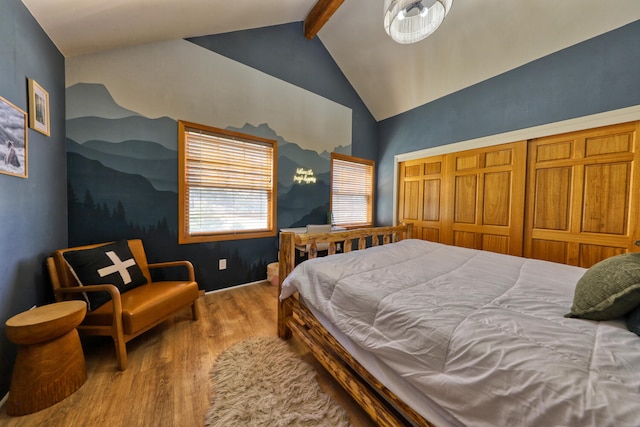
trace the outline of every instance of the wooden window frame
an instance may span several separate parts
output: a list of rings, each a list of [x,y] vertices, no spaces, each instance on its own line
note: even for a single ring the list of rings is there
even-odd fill
[[[374,210],[375,184],[375,161],[346,155],[333,152],[331,154],[331,176],[330,207],[332,218],[332,224],[348,228],[369,227],[373,226]],[[370,177],[370,182],[364,184],[365,187],[368,186],[366,209],[366,221],[362,222],[352,222],[341,220],[339,212],[339,208],[335,207],[336,187],[339,183],[339,179],[336,175],[335,166],[341,163],[359,165],[363,165],[369,169]],[[358,193],[352,192],[352,195]]]
[[[195,123],[178,120],[179,154],[179,244],[201,243],[219,241],[274,237],[277,233],[277,141]],[[267,225],[264,229],[242,230],[189,232],[189,184],[187,175],[188,169],[188,141],[187,134],[188,130],[195,130],[216,138],[220,138],[225,141],[247,143],[270,147],[272,154],[272,161],[270,185],[267,196]]]

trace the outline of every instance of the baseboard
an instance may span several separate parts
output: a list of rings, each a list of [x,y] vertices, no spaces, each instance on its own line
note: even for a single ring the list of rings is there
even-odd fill
[[[266,283],[270,285],[271,286],[269,282],[265,279],[257,281],[243,284],[236,285],[229,287],[221,289],[218,289],[210,291],[205,291],[205,295],[226,291],[237,288],[253,285],[260,283]]]

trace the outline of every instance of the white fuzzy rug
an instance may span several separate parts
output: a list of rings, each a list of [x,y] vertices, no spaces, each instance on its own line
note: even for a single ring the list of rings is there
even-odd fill
[[[244,340],[223,351],[217,359],[211,374],[213,396],[212,401],[213,405],[208,412],[205,421],[206,427],[267,426],[271,427],[286,426],[350,426],[346,412],[325,393],[321,389],[317,382],[315,370],[295,354],[285,342],[276,337],[256,337]]]

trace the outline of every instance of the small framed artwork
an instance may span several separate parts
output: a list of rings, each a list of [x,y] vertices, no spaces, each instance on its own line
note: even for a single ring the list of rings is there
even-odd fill
[[[0,173],[27,178],[27,113],[5,99],[0,96]]]
[[[49,105],[49,95],[34,79],[28,79],[29,105],[29,127],[45,135],[50,136]]]

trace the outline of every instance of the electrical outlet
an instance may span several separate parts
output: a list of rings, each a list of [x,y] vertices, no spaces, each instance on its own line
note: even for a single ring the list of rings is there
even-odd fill
[[[219,259],[219,270],[225,270],[227,267],[227,260],[225,259]]]

